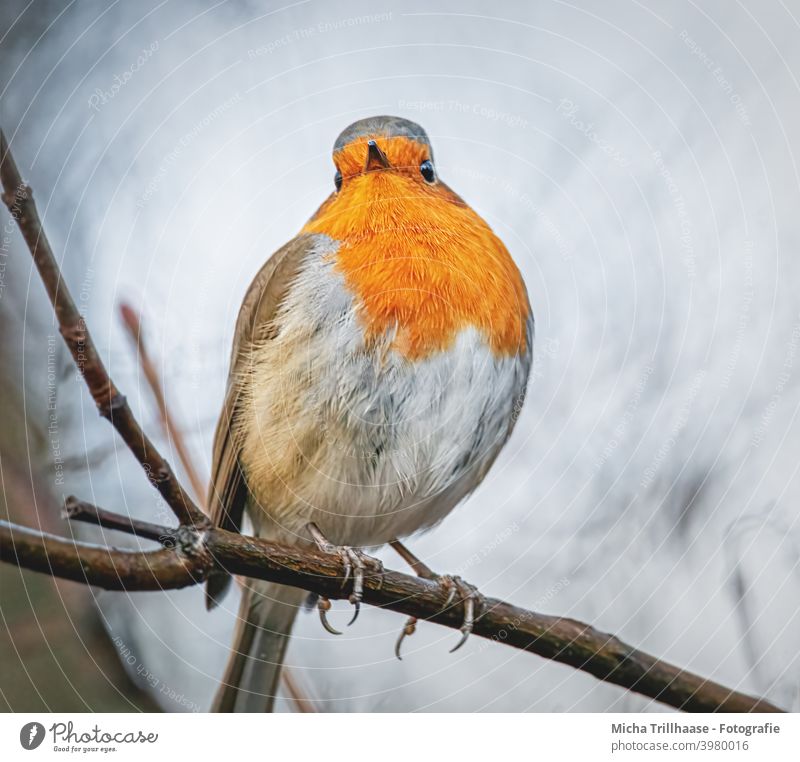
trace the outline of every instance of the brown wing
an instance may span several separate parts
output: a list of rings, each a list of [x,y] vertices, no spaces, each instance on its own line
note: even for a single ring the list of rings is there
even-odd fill
[[[302,235],[287,243],[268,260],[255,277],[247,291],[238,316],[234,336],[225,401],[215,432],[211,469],[211,482],[207,501],[212,519],[217,526],[233,531],[240,531],[248,494],[246,482],[240,466],[241,443],[235,425],[249,351],[253,341],[268,339],[270,326],[305,256],[309,253],[317,236]],[[206,601],[209,608],[219,601],[231,580],[226,573],[212,575],[208,581]]]

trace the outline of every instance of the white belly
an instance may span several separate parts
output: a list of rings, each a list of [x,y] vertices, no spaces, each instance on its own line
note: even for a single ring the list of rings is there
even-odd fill
[[[246,402],[249,407],[242,460],[254,502],[249,511],[257,532],[289,543],[307,540],[306,524],[313,520],[333,543],[359,546],[379,545],[436,524],[480,482],[510,433],[525,390],[530,357],[496,358],[476,329],[464,330],[449,350],[412,363],[390,350],[391,335],[379,347],[365,349],[352,299],[333,270],[331,260],[315,255],[307,263],[276,321],[278,337],[253,350],[253,375]]]

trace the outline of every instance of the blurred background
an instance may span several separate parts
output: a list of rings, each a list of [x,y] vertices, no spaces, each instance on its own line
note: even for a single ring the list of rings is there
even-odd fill
[[[676,664],[800,711],[800,529],[798,525],[800,410],[800,187],[796,151],[800,146],[800,2],[787,2],[511,2],[482,3],[364,2],[71,2],[7,0],[0,7],[0,120],[24,177],[33,185],[44,225],[111,372],[173,465],[178,463],[174,440],[161,434],[158,412],[118,313],[123,302],[137,310],[167,399],[202,479],[206,478],[236,312],[251,277],[269,255],[297,231],[333,187],[332,143],[343,127],[363,116],[388,112],[420,122],[432,137],[440,175],[496,229],[523,271],[537,319],[536,355],[528,401],[509,445],[479,490],[436,529],[408,544],[436,570],[462,574],[484,592],[536,610],[580,618]],[[165,593],[107,593],[0,566],[0,708],[17,711],[206,711],[222,671],[238,604],[234,594],[209,615],[199,589]],[[72,493],[117,512],[166,521],[170,515],[111,428],[99,419],[63,348],[42,288],[16,228],[4,213],[0,254],[0,508],[16,522],[120,546],[137,540],[66,524],[58,517],[61,500]],[[663,711],[662,706],[528,654],[475,638],[451,656],[456,633],[424,622],[407,642],[402,663],[392,654],[402,617],[368,608],[342,638],[327,636],[315,615],[299,616],[286,662],[305,691],[323,711]],[[331,615],[336,625],[350,616],[344,604]],[[381,553],[389,567],[403,568],[398,558]]]

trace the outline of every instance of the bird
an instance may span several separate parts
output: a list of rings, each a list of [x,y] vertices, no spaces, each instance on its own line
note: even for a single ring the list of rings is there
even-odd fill
[[[341,132],[333,146],[334,188],[299,233],[266,261],[247,290],[236,323],[225,398],[214,436],[208,503],[216,526],[243,532],[247,521],[254,535],[284,544],[318,548],[339,558],[357,617],[366,574],[380,574],[383,566],[364,551],[389,544],[420,574],[436,580],[449,590],[448,603],[464,605],[461,645],[470,632],[483,597],[456,576],[435,574],[400,541],[438,524],[480,484],[512,432],[526,394],[534,335],[534,320],[525,283],[508,250],[486,222],[440,178],[427,132],[414,122],[396,116],[374,116],[356,121]],[[295,617],[309,593],[260,580],[241,580],[242,594],[232,649],[212,709],[221,712],[272,712],[283,660]],[[221,569],[206,582],[206,605],[213,609],[228,588],[231,578]],[[326,618],[329,600],[317,599],[323,627],[337,634]],[[414,618],[407,621],[397,645],[414,630]]]

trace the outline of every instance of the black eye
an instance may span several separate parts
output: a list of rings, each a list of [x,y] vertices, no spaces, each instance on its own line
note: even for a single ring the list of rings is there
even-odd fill
[[[433,165],[430,160],[426,160],[421,163],[420,167],[420,171],[423,177],[426,181],[430,183],[434,182],[435,178],[435,173]]]
[[[336,171],[334,179],[335,186],[337,191],[341,189],[343,179],[340,171]]]

